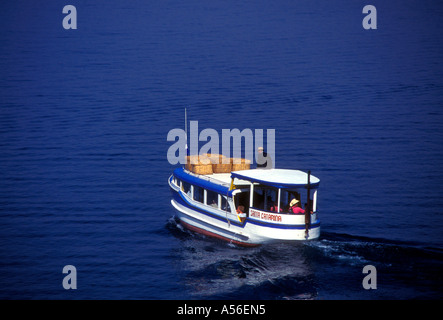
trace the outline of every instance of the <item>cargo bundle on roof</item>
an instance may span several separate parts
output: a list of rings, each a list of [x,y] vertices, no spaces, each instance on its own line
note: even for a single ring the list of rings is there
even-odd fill
[[[201,175],[211,174],[213,173],[212,166],[212,165],[209,159],[206,155],[192,155],[186,157],[186,162],[185,169],[197,174],[203,174]]]
[[[241,158],[231,158],[232,167],[232,171],[249,170],[250,168],[251,161],[247,159]]]
[[[186,159],[187,159],[185,168],[190,171],[194,173],[201,174],[224,173],[229,173],[233,171],[248,170],[250,169],[251,161],[247,159],[241,158],[228,158],[221,154],[204,154],[202,155],[195,155],[187,156]]]

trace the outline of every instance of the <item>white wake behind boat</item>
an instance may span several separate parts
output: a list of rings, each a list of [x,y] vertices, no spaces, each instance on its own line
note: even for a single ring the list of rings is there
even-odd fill
[[[300,170],[276,169],[252,169],[222,173],[198,174],[182,167],[174,170],[168,181],[172,194],[171,204],[178,212],[178,218],[183,226],[191,230],[213,237],[225,240],[243,246],[253,246],[272,242],[290,240],[306,240],[317,239],[320,235],[320,221],[317,214],[317,192],[320,180],[316,177]],[[305,210],[299,207],[296,211],[290,205],[295,203],[305,204]]]

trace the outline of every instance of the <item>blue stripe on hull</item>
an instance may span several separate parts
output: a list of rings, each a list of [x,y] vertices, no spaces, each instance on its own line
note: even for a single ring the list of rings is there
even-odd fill
[[[303,224],[292,225],[280,224],[273,224],[259,221],[247,218],[247,222],[249,223],[261,226],[266,227],[281,229],[290,229],[303,230],[307,227]],[[311,224],[309,229],[320,227],[320,222],[317,218],[317,222]]]

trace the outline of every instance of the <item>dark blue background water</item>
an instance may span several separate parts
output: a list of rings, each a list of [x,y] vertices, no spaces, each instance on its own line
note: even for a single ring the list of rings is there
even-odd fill
[[[2,299],[334,299],[442,299],[443,192],[443,98],[443,6],[434,1],[214,1],[120,1],[59,2],[4,1],[0,6],[0,293]],[[166,180],[174,167],[167,162],[167,132],[174,128],[183,128],[184,107],[188,107],[188,120],[198,120],[200,128],[276,129],[276,167],[310,170],[321,179],[318,210],[322,221],[322,239],[306,243],[268,245],[253,249],[238,248],[182,230],[175,221]],[[77,6],[78,30],[64,30],[62,9],[67,3]],[[378,30],[364,30],[362,8],[369,3],[377,7]],[[362,268],[369,263],[377,268],[377,290],[364,290]],[[77,290],[64,290],[62,269],[67,264],[77,267]]]

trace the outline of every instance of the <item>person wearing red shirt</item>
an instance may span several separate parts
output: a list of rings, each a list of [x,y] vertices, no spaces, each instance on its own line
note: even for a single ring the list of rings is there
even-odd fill
[[[300,201],[294,198],[290,203],[290,204],[289,212],[291,213],[300,214],[304,214],[305,212],[305,210],[300,207]]]

